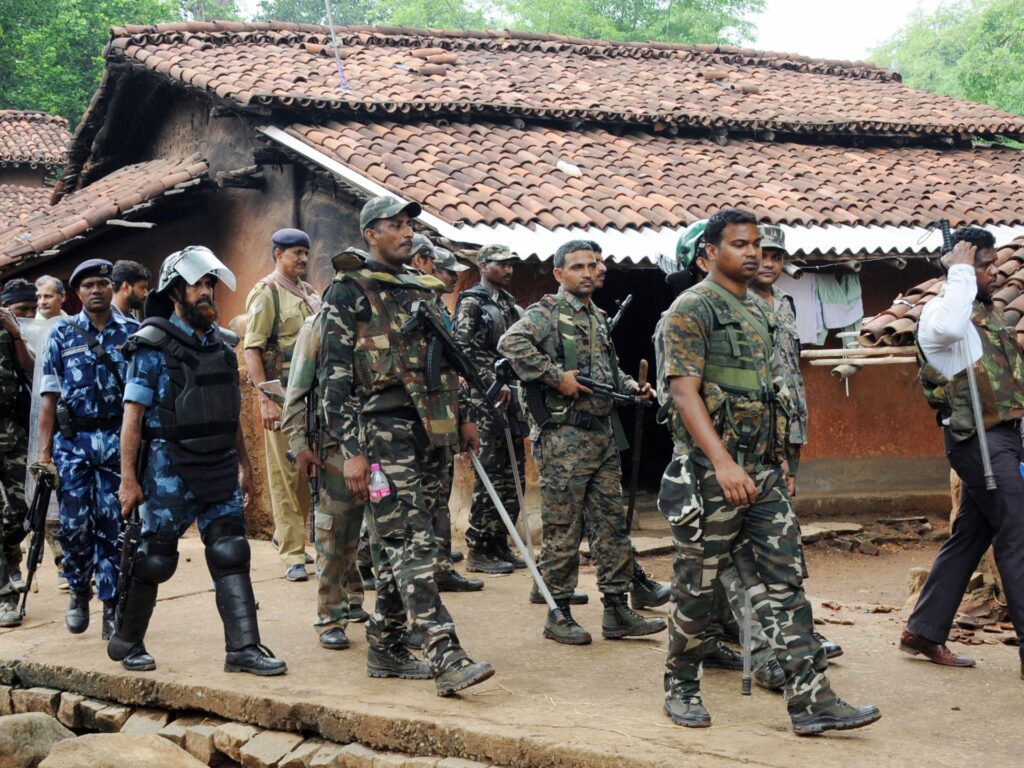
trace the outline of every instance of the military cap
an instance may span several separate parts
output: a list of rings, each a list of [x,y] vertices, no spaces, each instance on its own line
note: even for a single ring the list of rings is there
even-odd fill
[[[440,268],[449,270],[455,272],[461,272],[469,269],[468,265],[463,264],[458,261],[455,256],[450,250],[439,247],[435,247],[433,260],[435,268]]]
[[[486,262],[497,262],[510,260],[515,258],[508,246],[493,244],[481,247],[477,253],[477,261],[480,265]]]
[[[676,248],[676,259],[681,269],[687,269],[694,263],[704,246],[704,232],[708,223],[708,219],[702,219],[688,226],[680,235]]]
[[[787,254],[785,243],[785,238],[783,230],[779,226],[770,224],[761,224],[758,227],[761,238],[761,245],[762,249],[775,249]]]
[[[421,206],[417,203],[404,201],[388,195],[371,198],[363,207],[360,214],[360,229],[364,230],[373,224],[376,220],[393,218],[402,212],[407,212],[411,218],[415,218],[421,214]]]
[[[415,256],[421,254],[425,255],[432,259],[435,257],[435,248],[429,239],[424,235],[417,233],[413,235],[412,244],[411,255]]]
[[[69,280],[69,286],[74,290],[82,280],[91,277],[100,277],[111,278],[113,270],[113,266],[111,262],[103,259],[90,259],[80,263],[73,272]]]
[[[336,271],[346,271],[359,268],[369,257],[365,251],[356,247],[347,247],[331,259],[332,265]]]
[[[291,247],[302,246],[307,248],[311,247],[311,241],[308,235],[304,231],[293,228],[283,228],[274,232],[271,238],[273,245],[284,249]]]

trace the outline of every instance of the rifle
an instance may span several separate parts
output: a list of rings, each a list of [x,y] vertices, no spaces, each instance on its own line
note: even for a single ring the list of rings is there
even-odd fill
[[[968,384],[973,415],[978,438],[986,489],[992,491],[997,490],[997,483],[991,462],[979,391],[974,366],[970,358],[969,345],[965,336],[958,344],[962,362],[965,368]],[[943,255],[952,250],[953,246],[948,220],[943,219],[938,222],[938,226],[942,235],[943,243],[942,251]]]
[[[609,333],[615,330],[618,324],[621,320],[625,312],[633,301],[633,294],[629,294],[623,299],[616,303],[617,309],[615,314],[608,322],[608,329]]]
[[[132,572],[138,555],[138,550],[142,542],[142,523],[138,503],[131,510],[129,516],[122,526],[118,538],[120,553],[120,565],[116,590],[115,619],[115,635],[120,631],[129,596]],[[140,441],[136,467],[136,476],[141,486],[148,449],[147,441]]]
[[[642,409],[635,414],[634,438],[632,448],[631,468],[627,512],[627,531],[631,531],[633,524],[641,458],[640,446],[642,445],[642,438],[644,422]],[[642,359],[639,366],[638,383],[641,390],[646,383],[648,374],[648,360]]]
[[[524,399],[527,409],[539,428],[543,429],[549,422],[552,416],[547,406],[546,397],[546,385],[538,380],[524,383]],[[653,407],[655,402],[642,400],[639,396],[620,393],[611,385],[597,381],[587,376],[576,375],[577,382],[592,390],[594,396],[609,398],[617,406]]]
[[[24,524],[26,530],[31,532],[31,541],[27,555],[27,572],[24,590],[19,609],[20,618],[24,618],[26,614],[26,603],[31,588],[35,573],[41,563],[45,536],[45,529],[46,517],[54,485],[54,475],[50,472],[40,471],[30,507]]]
[[[452,366],[471,387],[483,395],[484,408],[502,427],[510,458],[520,512],[524,519],[524,530],[529,541],[529,529],[525,522],[525,504],[522,484],[509,421],[504,408],[498,405],[494,400],[510,367],[499,369],[503,362],[499,360],[496,364],[496,381],[492,387],[486,386],[475,364],[456,343],[444,325],[424,300],[416,300],[408,307],[411,317],[402,327],[402,333],[408,333],[419,327],[428,337],[428,345],[426,361],[426,382],[428,391],[436,391],[440,386],[440,372],[442,360],[446,358]],[[518,535],[513,534],[513,540],[520,542]],[[512,521],[509,517],[506,527]],[[528,546],[532,550],[532,540]],[[509,529],[514,532],[514,525]]]

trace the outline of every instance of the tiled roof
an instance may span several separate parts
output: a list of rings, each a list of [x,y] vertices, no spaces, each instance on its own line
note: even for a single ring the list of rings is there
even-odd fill
[[[913,344],[917,323],[925,304],[937,295],[944,281],[940,276],[911,289],[895,301],[890,308],[864,323],[860,338],[862,344],[868,346],[904,346]],[[1020,333],[1024,333],[1024,238],[1020,238],[997,251],[998,276],[997,289],[993,297],[995,304],[1003,310],[1008,323]]]
[[[49,206],[52,189],[41,186],[23,186],[2,184],[0,188],[0,231],[39,212],[46,210]]]
[[[341,91],[328,28],[275,22],[260,24],[202,22],[113,28],[107,62],[135,64],[235,104],[385,115],[479,114],[672,126],[809,133],[960,134],[1024,134],[1024,118],[981,105],[912,90],[901,83],[898,74],[868,64],[817,60],[791,54],[767,53],[722,46],[686,46],[655,43],[614,43],[501,31],[482,32],[353,27],[337,28],[346,79],[352,90]]]
[[[398,195],[420,202],[426,210],[451,224],[534,225],[546,228],[591,226],[618,230],[684,226],[727,205],[741,206],[779,224],[810,226],[836,225],[929,226],[944,216],[956,227],[967,223],[1024,224],[1024,152],[1004,149],[855,148],[733,140],[724,145],[705,139],[668,138],[643,131],[612,132],[602,129],[573,130],[543,126],[517,128],[504,124],[358,122],[354,120],[320,125],[294,124],[286,132]]]
[[[70,137],[66,118],[39,112],[12,110],[0,110],[0,164],[40,164],[49,166],[65,163]]]
[[[61,247],[70,241],[127,213],[140,204],[160,197],[169,191],[193,183],[208,171],[207,163],[196,155],[182,160],[154,160],[124,167],[63,198],[58,204],[0,231],[0,271],[27,258],[33,258]]]

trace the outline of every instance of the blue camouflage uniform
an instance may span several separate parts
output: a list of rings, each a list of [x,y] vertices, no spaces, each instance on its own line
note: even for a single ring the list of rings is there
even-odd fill
[[[237,483],[233,495],[224,501],[209,503],[200,502],[172,466],[165,439],[154,439],[149,443],[144,470],[140,478],[145,500],[140,509],[143,525],[143,537],[177,538],[184,534],[193,522],[197,522],[201,537],[206,541],[205,532],[210,523],[218,518],[235,516],[244,524],[243,493]],[[139,346],[131,358],[123,401],[137,403],[146,407],[143,428],[157,429],[161,426],[158,407],[171,385],[171,378],[162,351],[146,346]],[[186,333],[199,339],[200,346],[208,346],[216,332],[214,325],[201,337],[173,312],[169,321]]]
[[[114,600],[119,570],[118,536],[121,523],[120,506],[117,496],[120,479],[120,420],[122,416],[122,384],[89,348],[87,341],[71,325],[76,325],[95,337],[108,354],[124,382],[127,366],[121,347],[140,325],[135,320],[113,312],[103,330],[97,330],[84,310],[77,315],[55,325],[47,339],[40,390],[43,394],[54,393],[68,408],[79,426],[70,440],[55,429],[52,452],[59,476],[59,538],[64,552],[63,569],[71,591],[81,594],[90,592],[90,581],[94,574],[99,598],[105,602]],[[97,420],[105,423],[103,428],[94,428]]]

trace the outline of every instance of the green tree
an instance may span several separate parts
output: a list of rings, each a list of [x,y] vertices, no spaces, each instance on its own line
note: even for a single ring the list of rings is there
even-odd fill
[[[75,125],[87,106],[97,86],[104,66],[103,54],[111,26],[125,24],[146,24],[179,19],[179,6],[177,0],[48,0],[44,3],[37,0],[0,0],[0,108],[37,109],[62,115]]]
[[[1011,112],[1024,114],[1024,2],[1020,0],[958,0],[944,3],[931,13],[915,12],[908,24],[893,37],[871,52],[872,59],[878,64],[896,68],[909,86],[932,92],[989,104]]]
[[[324,0],[261,0],[260,7],[257,18],[261,20],[272,20],[312,24],[327,24],[327,18]],[[391,13],[391,7],[388,0],[330,0],[330,9],[333,22],[337,25],[375,25],[387,23]]]

